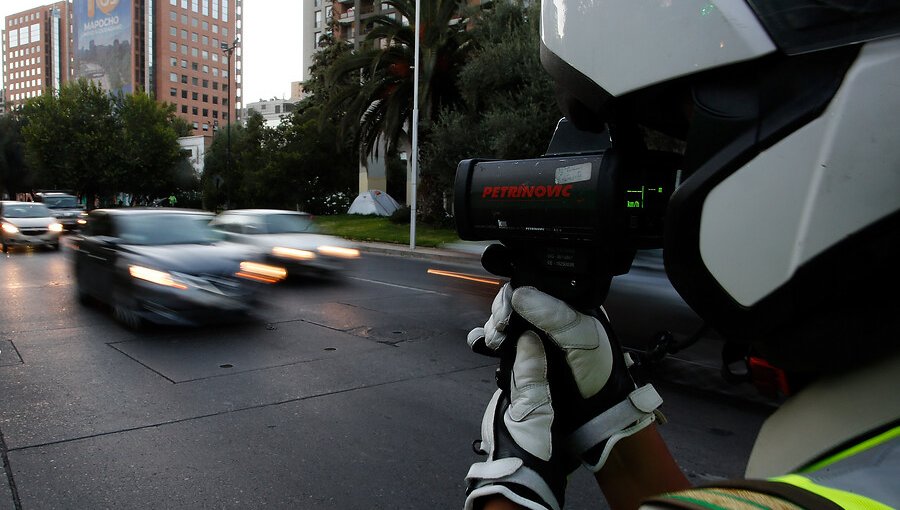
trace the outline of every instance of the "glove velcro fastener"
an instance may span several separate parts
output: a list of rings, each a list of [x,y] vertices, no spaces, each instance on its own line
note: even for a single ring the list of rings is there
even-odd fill
[[[503,415],[509,402],[501,390],[497,390],[488,404],[482,423],[482,438],[478,448],[489,455],[486,461],[473,464],[466,477],[467,487],[466,509],[472,509],[477,499],[493,495],[501,495],[528,509],[543,510],[559,510],[563,505],[566,475],[571,469],[567,471],[556,462],[544,461],[530,454],[515,442],[506,427]]]
[[[466,478],[470,488],[465,503],[465,510],[471,510],[474,506],[475,501],[479,498],[495,495],[501,495],[513,502],[528,509],[539,510],[560,510],[561,506],[552,490],[538,473],[526,467],[521,459],[513,458],[508,458],[478,463],[471,466]]]
[[[581,459],[588,468],[595,472],[603,467],[613,446],[621,439],[636,433],[652,423],[655,419],[655,410],[663,403],[662,399],[652,385],[648,384],[630,392],[628,398],[587,422],[572,433],[567,439],[567,445],[571,452]]]

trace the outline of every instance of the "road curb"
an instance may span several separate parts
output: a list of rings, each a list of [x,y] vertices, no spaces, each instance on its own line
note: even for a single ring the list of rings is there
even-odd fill
[[[357,247],[361,252],[373,254],[437,261],[450,263],[469,264],[480,264],[480,253],[468,252],[437,248],[417,248],[413,249],[408,246],[398,245],[394,245],[383,243],[357,243]]]

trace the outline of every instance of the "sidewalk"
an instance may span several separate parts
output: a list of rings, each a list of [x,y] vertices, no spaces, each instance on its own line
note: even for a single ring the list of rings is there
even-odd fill
[[[367,253],[380,254],[452,263],[473,264],[480,264],[481,253],[491,243],[473,242],[462,241],[445,245],[439,248],[423,247],[417,246],[413,249],[407,244],[355,241],[360,251]]]

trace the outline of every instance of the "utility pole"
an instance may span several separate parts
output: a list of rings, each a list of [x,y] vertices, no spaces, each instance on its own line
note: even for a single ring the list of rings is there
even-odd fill
[[[227,135],[226,158],[226,175],[230,180],[231,140],[231,114],[233,109],[232,94],[233,90],[232,83],[233,70],[231,64],[232,55],[239,44],[237,37],[230,45],[223,41],[220,46],[227,58],[228,78],[227,82],[228,90],[228,108],[226,111],[226,125]],[[227,196],[226,202],[230,202],[230,196]],[[226,207],[231,204],[226,203]]]
[[[420,65],[419,66],[420,53],[421,26],[420,11],[420,0],[416,0],[415,5],[415,26],[414,49],[414,87],[413,96],[412,129],[412,146],[411,151],[412,163],[410,181],[411,179],[410,236],[410,249],[415,251],[416,245],[416,225],[417,203],[418,145],[419,89]]]

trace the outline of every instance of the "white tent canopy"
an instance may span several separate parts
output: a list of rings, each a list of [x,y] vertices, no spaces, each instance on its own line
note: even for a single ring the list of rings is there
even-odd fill
[[[398,202],[385,192],[378,190],[370,190],[360,194],[352,203],[347,213],[350,214],[389,216],[400,207]]]

